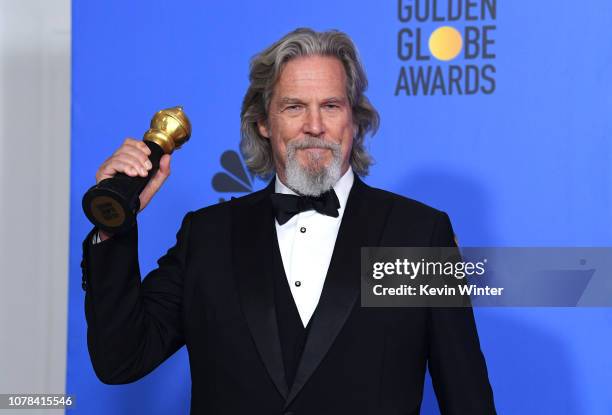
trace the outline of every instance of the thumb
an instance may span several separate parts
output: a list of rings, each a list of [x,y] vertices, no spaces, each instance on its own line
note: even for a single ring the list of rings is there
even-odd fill
[[[159,189],[168,177],[170,174],[170,162],[171,156],[167,154],[162,156],[159,167],[158,171],[156,173],[147,184],[143,190],[140,195],[140,210],[144,209],[154,195]]]
[[[164,154],[160,160],[159,172],[165,176],[167,178],[170,174],[170,163],[171,155],[169,154]]]

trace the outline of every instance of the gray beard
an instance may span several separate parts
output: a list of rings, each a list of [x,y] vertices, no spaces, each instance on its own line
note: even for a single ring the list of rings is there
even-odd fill
[[[326,140],[310,136],[300,139],[290,141],[287,145],[287,158],[285,174],[288,187],[300,195],[311,196],[318,196],[330,189],[341,177],[342,158],[341,145],[330,142]],[[297,150],[310,147],[314,147],[331,149],[332,153],[332,161],[328,167],[321,165],[322,161],[317,155],[307,153],[309,158],[307,167],[302,166],[297,158]],[[316,166],[313,168],[309,167],[312,165]]]

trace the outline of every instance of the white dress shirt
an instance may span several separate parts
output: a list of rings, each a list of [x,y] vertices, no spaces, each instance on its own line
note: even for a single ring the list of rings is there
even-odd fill
[[[292,217],[289,221],[282,225],[275,220],[276,231],[283,264],[286,276],[303,325],[307,325],[316,308],[319,301],[333,252],[338,232],[345,208],[349,193],[354,181],[354,175],[350,166],[347,171],[333,187],[340,203],[339,216],[336,218],[321,214],[313,210],[302,212]],[[297,194],[282,183],[277,174],[275,182],[275,193]]]

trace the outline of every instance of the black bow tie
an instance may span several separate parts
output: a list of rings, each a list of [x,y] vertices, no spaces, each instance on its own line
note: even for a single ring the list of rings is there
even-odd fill
[[[280,225],[282,225],[291,219],[295,215],[301,212],[311,210],[315,210],[320,213],[328,216],[335,217],[339,217],[338,209],[340,205],[338,198],[334,190],[331,189],[316,197],[312,196],[301,196],[289,194],[274,193],[270,195],[276,218]]]

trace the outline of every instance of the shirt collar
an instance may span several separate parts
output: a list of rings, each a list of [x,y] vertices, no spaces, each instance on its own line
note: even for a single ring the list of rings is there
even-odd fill
[[[340,203],[340,209],[344,209],[351,189],[354,182],[354,176],[351,165],[349,165],[348,169],[340,179],[334,184],[333,188],[337,196]],[[297,194],[284,184],[279,178],[278,174],[276,174],[275,187],[275,193],[290,194]]]

